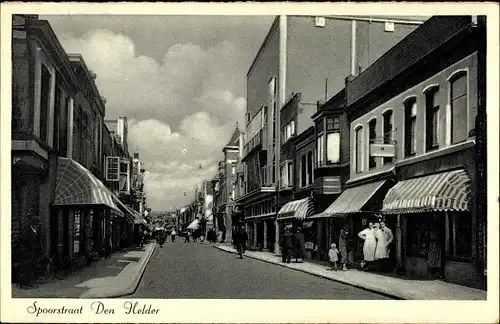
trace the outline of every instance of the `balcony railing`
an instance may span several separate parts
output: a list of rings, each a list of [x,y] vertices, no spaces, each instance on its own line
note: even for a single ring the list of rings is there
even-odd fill
[[[243,154],[244,159],[249,153],[250,153],[256,149],[258,149],[262,147],[266,141],[267,127],[263,127],[248,141],[244,147]]]

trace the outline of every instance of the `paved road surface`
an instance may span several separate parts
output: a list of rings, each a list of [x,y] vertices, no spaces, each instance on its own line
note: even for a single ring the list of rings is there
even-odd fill
[[[169,242],[162,247],[157,247],[144,273],[141,281],[136,291],[131,297],[136,298],[200,298],[223,299],[370,299],[387,299],[389,298],[360,289],[257,260],[246,258],[240,260],[233,254],[222,251],[211,246],[198,243],[185,243],[183,241]]]

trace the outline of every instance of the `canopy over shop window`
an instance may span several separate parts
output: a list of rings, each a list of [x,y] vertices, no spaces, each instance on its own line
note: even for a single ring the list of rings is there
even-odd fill
[[[192,230],[197,230],[199,227],[199,221],[200,220],[196,219],[192,222],[191,222],[187,228],[187,229]]]
[[[465,170],[458,170],[402,181],[395,185],[388,193],[383,203],[383,207],[382,212],[388,214],[413,213],[431,211],[467,211],[470,209],[471,187],[471,180],[468,174]]]
[[[53,204],[55,206],[84,205],[104,205],[113,209],[121,213],[113,199],[113,195],[105,185],[88,170],[77,162],[69,158],[58,157],[58,161],[55,194]]]
[[[329,217],[342,217],[348,214],[360,212],[363,207],[378,190],[383,186],[386,181],[384,179],[383,181],[375,182],[351,188],[347,189],[324,211],[309,218],[313,219]]]
[[[286,204],[282,207],[278,213],[278,221],[288,219],[294,218],[299,220],[303,220],[310,215],[314,214],[314,204],[311,198],[305,198],[303,199],[291,201]]]

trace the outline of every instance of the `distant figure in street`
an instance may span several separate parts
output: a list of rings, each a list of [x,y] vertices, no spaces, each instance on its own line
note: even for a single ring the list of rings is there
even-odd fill
[[[190,230],[187,230],[185,234],[185,243],[189,243],[190,241],[190,234],[191,236]]]
[[[234,238],[233,240],[241,260],[243,257],[243,253],[245,252],[246,248],[246,243],[248,239],[248,235],[245,230],[243,225],[240,225],[239,229],[234,233]]]
[[[280,244],[279,244],[282,250],[282,262],[285,263],[290,263],[291,261],[291,253],[293,249],[294,245],[293,244],[293,235],[291,232],[291,228],[287,226],[286,228],[285,226],[285,232],[283,235],[280,239]]]
[[[176,232],[174,228],[171,233],[172,242],[175,242],[175,238],[177,233]]]
[[[341,257],[340,262],[342,265],[342,270],[345,271],[347,270],[346,266],[347,260],[347,242],[348,228],[347,224],[344,224],[339,236],[339,243],[340,255]]]
[[[363,269],[368,262],[373,262],[375,257],[376,242],[375,233],[372,222],[369,222],[368,227],[357,234],[360,238],[364,240],[363,250],[364,258],[364,259],[361,264],[361,269]]]
[[[305,242],[304,233],[302,232],[300,227],[298,227],[294,235],[294,255],[297,263],[302,262],[305,253],[304,252],[304,248]]]
[[[337,248],[335,243],[332,243],[328,253],[331,269],[336,271],[337,269],[337,265],[339,258],[338,259],[339,254],[339,250]]]

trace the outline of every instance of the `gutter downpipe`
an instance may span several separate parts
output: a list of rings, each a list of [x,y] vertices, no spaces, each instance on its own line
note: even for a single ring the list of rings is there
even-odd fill
[[[278,83],[279,87],[278,92],[278,101],[277,108],[275,112],[276,116],[276,128],[275,132],[276,134],[275,163],[276,185],[276,201],[275,205],[276,207],[275,230],[275,239],[274,250],[275,254],[280,254],[279,239],[279,225],[277,220],[279,211],[278,206],[280,182],[280,150],[281,140],[280,136],[281,134],[280,112],[285,102],[286,88],[286,70],[287,56],[286,58],[287,50],[287,16],[281,15],[279,18],[279,74]]]

